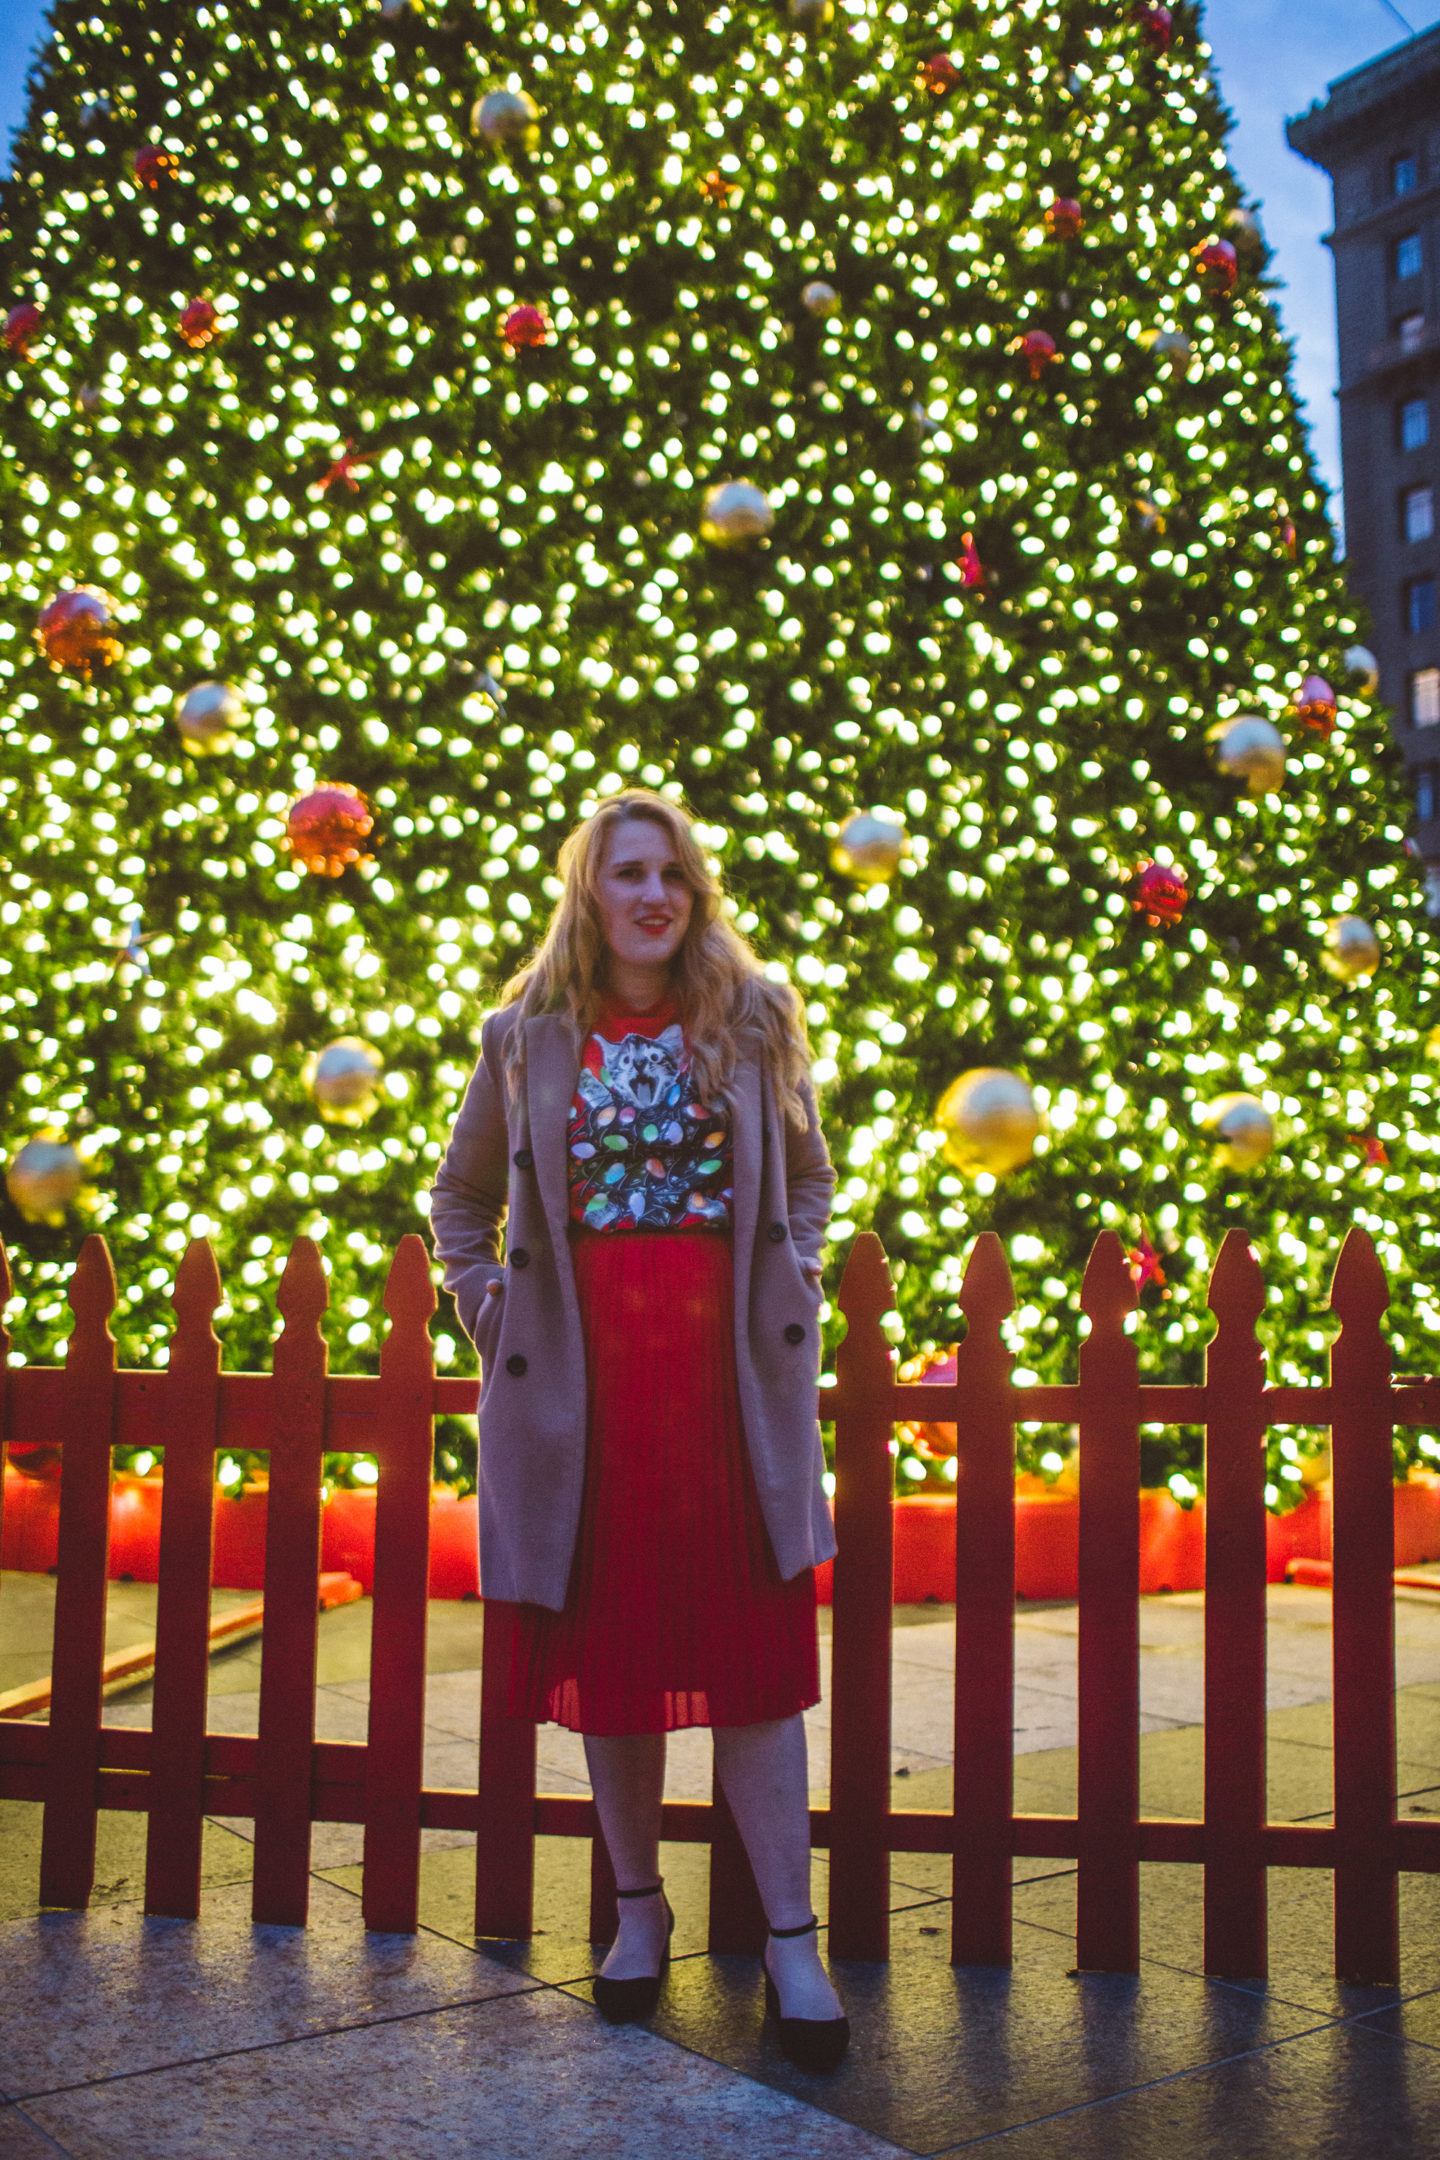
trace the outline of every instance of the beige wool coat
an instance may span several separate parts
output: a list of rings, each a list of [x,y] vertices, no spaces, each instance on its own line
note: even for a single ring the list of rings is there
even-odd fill
[[[526,1020],[526,1087],[508,1115],[502,1063],[516,1007],[492,1012],[482,1025],[480,1054],[429,1195],[432,1244],[463,1329],[479,1353],[479,1562],[481,1595],[563,1608],[578,1531],[585,1466],[587,1361],[569,1243],[567,1133],[583,1048],[566,1014],[547,1013]],[[742,1043],[737,1048],[733,1175],[734,1350],[744,1433],[766,1530],[782,1579],[835,1555],[836,1539],[821,1481],[824,1464],[818,1416],[820,1252],[836,1182],[808,1075],[802,1087],[809,1125],[803,1134],[778,1114],[759,1049]]]

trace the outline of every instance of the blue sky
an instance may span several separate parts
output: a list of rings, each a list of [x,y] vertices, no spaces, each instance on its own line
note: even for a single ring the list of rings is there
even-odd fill
[[[1221,91],[1237,122],[1229,149],[1243,188],[1260,202],[1265,232],[1275,253],[1274,274],[1284,281],[1278,300],[1285,328],[1296,344],[1295,382],[1306,409],[1322,477],[1338,491],[1339,465],[1335,391],[1336,359],[1331,257],[1320,241],[1332,219],[1328,177],[1290,152],[1282,134],[1285,118],[1308,107],[1332,79],[1404,40],[1407,27],[1419,31],[1440,22],[1439,0],[1253,0],[1207,0],[1206,34],[1216,56]],[[24,78],[48,16],[48,0],[0,0],[0,145],[6,149],[23,112]]]

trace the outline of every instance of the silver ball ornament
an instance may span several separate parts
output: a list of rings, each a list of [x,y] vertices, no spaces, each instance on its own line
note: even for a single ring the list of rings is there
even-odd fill
[[[1373,974],[1380,962],[1381,949],[1377,935],[1368,921],[1356,915],[1341,915],[1331,919],[1327,925],[1320,957],[1324,968],[1340,981],[1348,983],[1362,980]]]
[[[1259,716],[1245,716],[1220,723],[1208,731],[1218,768],[1228,776],[1243,779],[1252,796],[1278,791],[1283,781],[1286,762],[1285,740],[1272,723]]]
[[[803,307],[813,316],[823,319],[832,316],[838,312],[841,306],[840,295],[834,286],[823,280],[817,279],[806,282],[800,296]]]
[[[832,866],[861,886],[891,882],[905,848],[906,836],[904,826],[890,818],[862,812],[850,817],[832,844],[830,856]]]
[[[703,501],[700,525],[701,537],[710,543],[725,548],[739,548],[770,533],[774,525],[774,514],[763,491],[749,482],[729,481],[716,484],[707,490]]]
[[[375,1107],[376,1092],[383,1069],[383,1059],[373,1045],[355,1036],[342,1036],[308,1057],[302,1070],[302,1081],[318,1106],[322,1119],[329,1123],[354,1126],[364,1123]]]
[[[1216,1160],[1226,1167],[1243,1170],[1255,1167],[1268,1156],[1274,1144],[1275,1134],[1273,1119],[1257,1097],[1238,1091],[1224,1094],[1199,1112],[1200,1123],[1212,1135]]]
[[[204,681],[195,685],[177,701],[176,723],[184,747],[199,756],[220,754],[232,748],[245,718],[245,707],[239,693],[230,685],[215,681]]]
[[[500,90],[487,93],[475,102],[471,116],[472,130],[494,148],[519,147],[532,152],[539,143],[539,107],[527,91]]]
[[[84,1169],[77,1151],[69,1142],[54,1136],[38,1136],[19,1147],[6,1170],[6,1186],[10,1199],[28,1222],[59,1226],[84,1185]]]
[[[1378,691],[1380,680],[1380,670],[1377,656],[1368,648],[1358,644],[1348,648],[1343,656],[1346,673],[1364,694],[1372,696]]]

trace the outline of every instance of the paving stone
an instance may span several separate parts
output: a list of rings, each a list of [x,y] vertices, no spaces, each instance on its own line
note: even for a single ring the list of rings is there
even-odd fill
[[[1163,2078],[1105,2104],[1050,2114],[1010,2131],[995,2153],[999,2160],[1154,2160],[1163,2155],[1263,2156],[1263,2160],[1434,2160],[1440,2105],[1440,2056],[1351,2024],[1337,2024],[1179,2076]]]
[[[251,1922],[249,1885],[211,1889],[198,1922],[146,1916],[132,1905],[106,1905],[84,1913],[49,1913],[0,1929],[0,1953],[7,1981],[0,2007],[0,2061],[10,2100],[182,2061],[508,1992],[525,1983],[505,1966],[431,1934],[389,1935],[364,1931],[358,1902],[325,1882],[314,1882],[307,1927],[256,1926]]]
[[[802,2073],[783,2058],[772,2030],[763,2030],[760,1961],[741,1957],[686,1958],[671,1966],[651,2030],[765,2084],[806,2099],[843,2121],[926,2155],[1081,2102],[1094,2100],[1312,2028],[1315,2020],[1307,2010],[1153,1965],[1139,1978],[1072,1974],[1069,1946],[1038,1928],[1021,1928],[1013,1971],[949,1965],[949,1910],[932,1903],[894,1914],[888,1963],[826,1959],[852,2028],[851,2050],[837,2072],[825,2075]]]
[[[1321,1870],[1274,1868],[1268,1871],[1268,1977],[1235,1985],[1250,1985],[1323,2016],[1353,2017],[1393,2006],[1405,1996],[1425,1996],[1440,1979],[1440,1877],[1408,1874],[1401,1877],[1401,1980],[1399,1988],[1346,1986],[1334,1980],[1333,1895],[1331,1875]],[[1140,1932],[1142,1957],[1199,1974],[1203,1971],[1203,1871],[1188,1864],[1144,1863],[1141,1868]],[[1076,1879],[1074,1873],[1030,1881],[1015,1892],[1015,1913],[1025,1924],[1052,1928],[1073,1947],[1076,1922]],[[1440,1999],[1423,2018],[1440,2015]]]
[[[417,2160],[546,2160],[556,2154],[625,2154],[628,2160],[736,2160],[897,2160],[894,2147],[784,2092],[742,2077],[639,2026],[609,2027],[594,2009],[543,1989],[463,2009],[449,2009],[173,2069],[33,2102],[34,2117],[79,2160],[274,2160],[285,2123],[304,2124],[304,2149],[332,2160],[369,2160],[399,2154]]]
[[[0,2160],[55,2160],[62,2150],[51,2137],[39,2129],[22,2110],[13,2106],[0,2106]]]
[[[32,1917],[38,1912],[43,1808],[40,1801],[0,1800],[0,1927]],[[102,1810],[97,1819],[95,1883],[90,1906],[143,1902],[147,1821],[141,1813]],[[250,1844],[216,1823],[207,1822],[203,1828],[201,1876],[204,1890],[251,1879],[253,1853]]]

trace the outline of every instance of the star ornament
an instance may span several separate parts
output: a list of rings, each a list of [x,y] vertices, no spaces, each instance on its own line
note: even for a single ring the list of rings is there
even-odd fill
[[[1137,1245],[1126,1252],[1126,1260],[1132,1283],[1139,1293],[1152,1283],[1161,1290],[1162,1298],[1169,1299],[1171,1294],[1158,1252],[1142,1231]]]
[[[342,482],[353,492],[358,492],[358,482],[354,476],[355,468],[370,460],[375,453],[356,452],[354,448],[355,438],[346,436],[344,450],[331,464],[326,473],[313,484],[312,491],[322,494],[327,493],[331,485]]]
[[[1389,1157],[1383,1142],[1376,1134],[1349,1133],[1346,1137],[1363,1152],[1364,1161],[1359,1167],[1389,1167]]]

